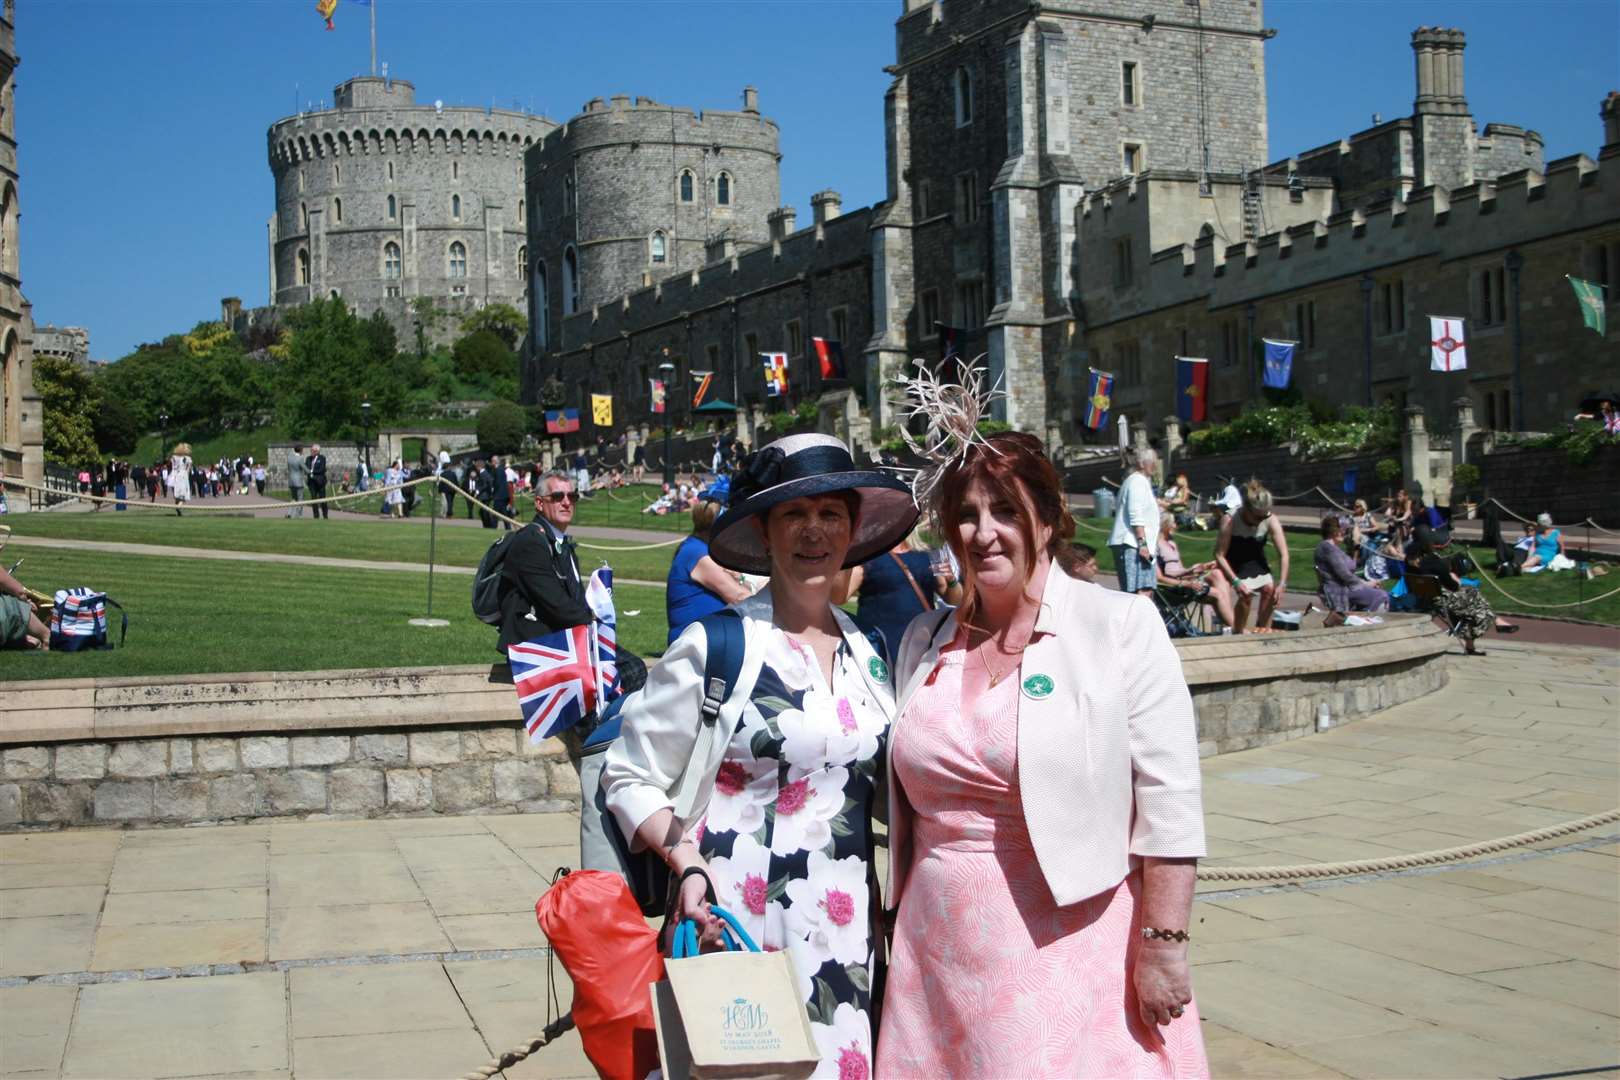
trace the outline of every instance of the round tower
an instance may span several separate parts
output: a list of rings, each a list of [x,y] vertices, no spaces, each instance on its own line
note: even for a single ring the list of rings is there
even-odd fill
[[[527,153],[528,245],[536,255],[531,280],[531,319],[538,348],[547,348],[549,332],[565,316],[604,302],[658,279],[703,266],[709,241],[724,234],[740,249],[770,242],[767,215],[779,204],[779,126],[758,112],[757,90],[745,89],[742,110],[697,112],[624,95],[588,101],[579,115],[551,133]]]
[[[364,312],[381,308],[402,318],[410,299],[421,296],[456,307],[499,301],[522,307],[527,277],[523,193],[523,151],[557,126],[544,118],[514,111],[415,104],[413,83],[402,80],[358,76],[334,88],[332,108],[284,118],[269,127],[268,146],[276,193],[276,210],[269,222],[270,297],[276,305],[300,304],[314,297],[340,296]]]

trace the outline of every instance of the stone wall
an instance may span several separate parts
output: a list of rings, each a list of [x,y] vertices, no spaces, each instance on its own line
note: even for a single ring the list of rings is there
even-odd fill
[[[1319,485],[1336,500],[1344,501],[1343,489],[1346,470],[1357,470],[1357,494],[1370,500],[1383,495],[1385,486],[1376,478],[1376,462],[1386,457],[1399,459],[1398,451],[1311,460],[1300,456],[1293,444],[1212,455],[1190,456],[1180,453],[1168,464],[1168,476],[1186,471],[1193,491],[1206,497],[1218,493],[1229,478],[1241,487],[1251,477],[1258,478],[1277,496],[1291,496]],[[1105,476],[1117,484],[1124,478],[1116,455],[1089,458],[1064,470],[1064,488],[1071,493],[1087,493],[1100,486]]]
[[[0,755],[0,828],[102,824],[138,825],[210,822],[284,816],[374,817],[401,814],[491,812],[539,812],[578,807],[578,779],[558,741],[533,746],[514,724],[371,732],[329,731],[295,735],[253,735],[87,741],[10,747]]]
[[[1529,518],[1546,511],[1561,525],[1590,518],[1606,528],[1620,527],[1620,511],[1613,494],[1620,490],[1620,447],[1601,447],[1593,459],[1582,465],[1573,465],[1563,450],[1500,447],[1472,459],[1480,465],[1483,491],[1517,513]],[[1566,544],[1576,538],[1566,533]]]

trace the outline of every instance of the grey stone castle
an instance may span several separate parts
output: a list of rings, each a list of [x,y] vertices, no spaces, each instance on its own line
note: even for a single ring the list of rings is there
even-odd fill
[[[523,350],[523,398],[532,402],[552,376],[587,418],[589,393],[614,393],[616,425],[650,420],[648,380],[673,363],[672,409],[683,419],[694,370],[715,372],[715,396],[735,402],[739,432],[751,440],[768,404],[758,353],[788,353],[791,403],[816,402],[822,427],[866,443],[895,421],[885,388],[913,357],[940,355],[939,326],[953,327],[1009,391],[1000,417],[1057,445],[1086,438],[1078,423],[1091,367],[1115,374],[1114,411],[1140,424],[1173,412],[1176,355],[1211,359],[1210,419],[1229,418],[1255,395],[1256,340],[1283,335],[1301,341],[1295,380],[1308,395],[1340,404],[1387,399],[1441,413],[1462,393],[1486,427],[1549,427],[1569,413],[1565,384],[1598,381],[1617,334],[1584,333],[1564,273],[1610,284],[1620,278],[1620,169],[1598,167],[1619,152],[1613,97],[1604,104],[1603,152],[1546,163],[1537,133],[1501,122],[1478,127],[1464,95],[1463,32],[1422,27],[1412,35],[1416,75],[1413,114],[1268,163],[1264,9],[1258,0],[1098,0],[1083,7],[1024,0],[901,0],[886,108],[884,200],[846,214],[836,191],[815,194],[808,223],[780,202],[778,130],[748,87],[738,109],[698,111],[625,96],[592,100],[563,125],[525,114],[415,105],[409,83],[359,77],[337,87],[334,108],[280,120],[269,131],[278,207],[269,227],[272,302],[285,306],[336,293],[364,314],[381,309],[408,331],[413,296],[461,311],[495,300],[526,305],[532,328]],[[1427,314],[1466,315],[1472,358],[1468,376],[1448,381],[1428,378]],[[842,342],[848,378],[824,382],[813,361],[813,337]],[[1555,365],[1557,388],[1536,377],[1536,365]]]
[[[364,314],[382,309],[404,325],[410,299],[427,296],[440,306],[467,310],[497,301],[523,308],[528,273],[523,192],[523,152],[556,126],[540,116],[503,110],[416,104],[410,81],[358,76],[334,88],[333,107],[280,119],[269,128],[268,147],[277,203],[267,226],[270,297],[277,307],[295,306],[317,297],[340,296]]]
[[[525,356],[525,397],[558,375],[576,406],[591,392],[614,392],[617,422],[647,420],[647,381],[666,360],[680,368],[672,400],[679,416],[690,369],[712,370],[749,438],[765,401],[758,352],[788,352],[793,401],[816,400],[823,427],[865,442],[894,421],[883,385],[913,357],[939,355],[938,323],[966,331],[963,352],[982,353],[1010,393],[997,407],[1006,421],[1058,443],[1076,441],[1090,367],[1116,375],[1114,410],[1138,423],[1173,413],[1175,356],[1212,357],[1210,419],[1228,418],[1255,394],[1257,337],[1287,335],[1302,342],[1295,379],[1310,396],[1339,404],[1388,399],[1442,415],[1460,393],[1488,427],[1547,427],[1568,418],[1574,386],[1599,379],[1618,332],[1584,333],[1564,273],[1612,284],[1620,275],[1620,171],[1582,156],[1546,163],[1537,133],[1501,122],[1478,128],[1464,95],[1462,31],[1421,28],[1412,37],[1417,79],[1413,114],[1268,164],[1263,7],[1249,0],[1098,0],[1081,8],[1022,0],[903,0],[887,107],[885,200],[846,215],[835,192],[815,195],[811,225],[799,229],[793,208],[772,206],[774,130],[747,92],[741,113],[702,114],[621,98],[596,102],[527,150],[532,335]],[[1449,381],[1428,377],[1427,314],[1469,317],[1471,372]],[[839,339],[850,362],[849,380],[824,385],[810,357],[813,336]],[[1604,105],[1603,163],[1620,153],[1612,97]]]
[[[20,183],[15,124],[15,72],[18,62],[14,32],[15,0],[5,0],[0,10],[0,475],[35,484],[44,483],[43,426],[43,403],[33,384],[32,323],[30,305],[22,294],[19,251]],[[7,500],[14,509],[26,509],[29,500],[20,491],[12,490]]]

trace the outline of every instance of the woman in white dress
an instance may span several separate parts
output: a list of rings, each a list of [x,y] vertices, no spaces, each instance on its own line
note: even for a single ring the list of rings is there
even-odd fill
[[[390,489],[384,497],[388,515],[394,517],[403,517],[403,492],[396,486],[403,483],[405,479],[405,472],[399,459],[395,459],[389,466],[385,475],[385,483]]]
[[[168,482],[172,496],[175,500],[177,516],[181,516],[184,504],[190,499],[190,482],[192,466],[190,443],[183,442],[176,445],[171,457],[168,474]]]

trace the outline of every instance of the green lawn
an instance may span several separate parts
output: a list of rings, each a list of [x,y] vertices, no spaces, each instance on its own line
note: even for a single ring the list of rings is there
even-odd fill
[[[1494,576],[1495,550],[1476,546],[1467,550],[1491,579],[1481,584],[1481,591],[1492,608],[1500,614],[1542,615],[1581,619],[1620,625],[1620,594],[1576,607],[1549,609],[1515,603],[1513,597],[1535,604],[1575,604],[1581,597],[1581,583],[1574,573],[1543,574],[1497,580]],[[1290,549],[1289,588],[1297,592],[1314,593],[1318,586],[1313,566],[1314,551],[1319,539],[1306,533],[1286,533]],[[1099,565],[1110,574],[1114,571],[1114,557],[1106,542],[1112,526],[1094,519],[1079,519],[1076,539],[1098,548]],[[1186,563],[1212,560],[1216,538],[1214,532],[1177,532],[1177,543]],[[1584,595],[1590,598],[1620,587],[1620,571],[1611,563],[1611,574],[1586,582]],[[1498,583],[1512,598],[1492,587]]]
[[[236,517],[228,515],[165,516],[148,512],[103,513],[35,513],[10,516],[6,522],[20,535],[253,552],[267,552],[393,562],[427,562],[429,545],[428,521],[393,521],[380,518],[366,521]],[[663,581],[674,553],[674,545],[646,550],[612,552],[581,547],[582,563],[592,569],[606,558],[621,578]],[[435,529],[434,560],[441,565],[475,567],[495,536],[489,530],[452,526]],[[7,550],[8,561],[24,555],[32,571],[38,549],[19,546]],[[633,546],[633,542],[584,540],[582,544],[616,548]]]
[[[495,629],[476,621],[468,611],[467,577],[435,579],[434,615],[451,620],[446,628],[413,627],[406,620],[426,614],[426,575],[412,573],[264,564],[12,548],[5,555],[25,554],[27,561],[18,576],[37,589],[82,585],[97,587],[125,606],[131,620],[126,647],[103,652],[47,654],[10,650],[0,653],[0,680],[248,671],[418,666],[496,662]],[[621,641],[642,656],[662,651],[667,630],[662,589],[622,586],[616,589]]]
[[[227,431],[211,437],[193,436],[189,432],[171,429],[167,434],[168,442],[163,444],[163,433],[148,433],[138,440],[136,451],[128,457],[133,463],[148,464],[158,459],[180,441],[191,442],[193,461],[205,464],[214,462],[224,456],[232,459],[250,453],[256,461],[267,461],[268,444],[273,441],[285,441],[286,435],[280,427],[273,425],[249,431]]]
[[[580,502],[576,510],[575,524],[587,526],[616,527],[675,533],[689,533],[691,526],[690,517],[685,514],[658,515],[643,513],[642,509],[656,499],[658,491],[650,485],[641,485],[610,492],[600,491]],[[381,516],[382,494],[369,494],[364,497],[342,504],[345,509]],[[430,505],[426,497],[426,484],[417,488],[419,496],[412,510],[412,517],[427,520],[431,515]],[[532,495],[519,498],[516,517],[525,521],[533,515]],[[467,503],[458,494],[453,510],[458,519],[467,517]]]

